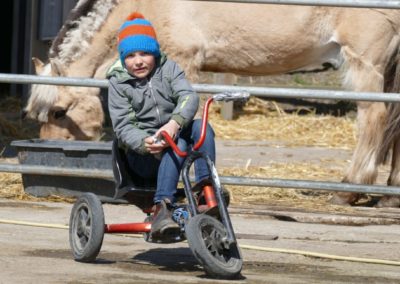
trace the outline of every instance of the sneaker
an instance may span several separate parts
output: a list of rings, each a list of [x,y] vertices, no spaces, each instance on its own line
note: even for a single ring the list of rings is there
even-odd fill
[[[151,228],[151,234],[154,239],[160,236],[166,235],[175,234],[180,232],[180,228],[178,224],[172,219],[172,215],[173,207],[169,200],[165,199],[160,202],[161,203],[156,204],[155,212],[153,216],[153,220]]]

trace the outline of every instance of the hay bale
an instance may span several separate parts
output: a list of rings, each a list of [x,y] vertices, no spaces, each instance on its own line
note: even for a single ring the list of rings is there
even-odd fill
[[[275,142],[279,144],[283,144],[288,147],[301,146],[315,146],[344,149],[353,149],[356,142],[356,126],[355,119],[350,117],[337,117],[330,115],[317,115],[310,109],[308,115],[300,115],[296,113],[288,114],[281,110],[277,104],[272,101],[267,101],[252,97],[248,103],[243,109],[236,119],[228,121],[223,119],[219,114],[219,106],[214,107],[210,116],[210,123],[213,127],[216,133],[216,137],[221,139],[236,140],[251,140]]]
[[[267,187],[239,186],[229,185],[227,188],[231,194],[233,204],[263,204],[278,205],[302,208],[306,208],[310,210],[328,210],[334,212],[344,209],[340,206],[335,206],[327,203],[332,193],[328,191],[300,189]],[[219,169],[220,176],[234,176],[258,178],[272,178],[287,179],[312,180],[337,181],[341,179],[344,170],[348,165],[348,161],[337,160],[335,168],[325,163],[317,164],[300,162],[287,164],[288,163],[272,163],[267,166],[261,167],[235,168],[223,168]]]

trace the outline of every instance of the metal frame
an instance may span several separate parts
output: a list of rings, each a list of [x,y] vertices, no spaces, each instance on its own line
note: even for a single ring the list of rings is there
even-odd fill
[[[193,187],[191,185],[189,176],[189,172],[192,164],[198,159],[204,159],[207,165],[208,170],[210,174],[210,179],[215,192],[215,196],[218,202],[217,202],[222,223],[223,223],[226,229],[227,233],[226,239],[229,244],[236,243],[236,239],[233,228],[224,199],[222,192],[220,180],[216,172],[215,166],[208,155],[199,151],[195,150],[190,152],[183,164],[182,171],[182,178],[184,185],[185,194],[189,204],[189,209],[193,217],[198,214],[199,214],[196,205],[195,199],[191,191]]]
[[[400,8],[400,1],[396,0],[184,0],[187,1],[193,1],[216,2],[223,2],[246,3],[268,4],[291,5],[316,6],[328,6],[343,7],[366,8],[373,8],[392,9],[396,9]]]
[[[275,97],[296,98],[300,97],[309,98],[336,99],[351,100],[393,102],[400,102],[400,95],[396,93],[373,93],[323,90],[272,88],[220,85],[202,84],[193,84],[194,89],[198,92],[212,93],[227,92],[246,92],[259,97],[273,98]],[[239,177],[226,176],[228,177],[220,177],[221,183],[233,185],[267,187],[275,187],[333,191],[341,191],[379,194],[400,195],[400,187],[351,184],[346,183],[300,180],[270,179]],[[113,179],[112,170],[77,169],[28,165],[10,164],[0,163],[0,172],[14,172],[24,174],[33,174],[65,176],[88,177],[106,179]],[[44,76],[9,74],[0,74],[0,82],[10,83],[66,85],[89,87],[108,88],[108,81],[99,79],[85,78],[49,77]]]

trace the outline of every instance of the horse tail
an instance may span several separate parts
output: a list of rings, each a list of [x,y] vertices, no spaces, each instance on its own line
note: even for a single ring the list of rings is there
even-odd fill
[[[386,161],[389,151],[395,142],[396,140],[400,138],[400,103],[390,102],[386,104],[387,114],[385,128],[383,134],[384,138],[378,151],[378,163],[383,163]],[[396,51],[393,55],[390,61],[391,63],[386,70],[385,75],[384,92],[393,93],[400,93],[400,47],[398,47]]]

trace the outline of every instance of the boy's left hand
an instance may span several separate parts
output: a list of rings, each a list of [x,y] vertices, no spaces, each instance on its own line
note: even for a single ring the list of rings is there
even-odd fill
[[[162,131],[166,131],[170,137],[171,137],[174,141],[180,129],[180,125],[174,120],[171,120],[163,126],[156,132],[155,137],[160,137]]]

